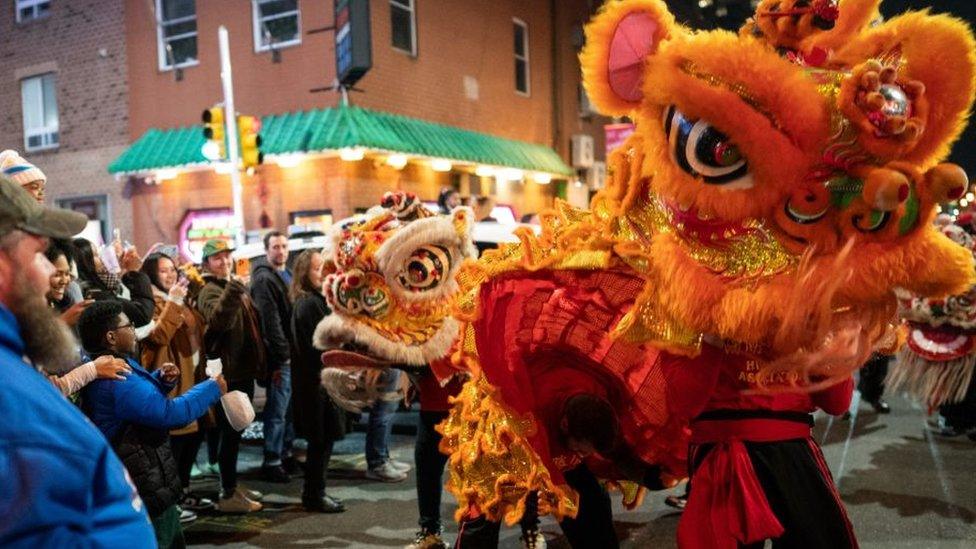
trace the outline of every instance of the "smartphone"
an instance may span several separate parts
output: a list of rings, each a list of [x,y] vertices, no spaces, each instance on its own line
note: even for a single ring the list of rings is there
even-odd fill
[[[97,288],[87,287],[83,292],[83,300],[98,300],[101,296],[103,292]]]
[[[250,275],[250,263],[249,259],[245,258],[240,258],[236,260],[235,269],[235,274],[239,277],[246,277]]]

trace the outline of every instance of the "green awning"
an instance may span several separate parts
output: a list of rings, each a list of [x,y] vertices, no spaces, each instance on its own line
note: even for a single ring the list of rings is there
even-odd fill
[[[575,173],[553,149],[543,145],[508,139],[417,119],[353,106],[331,108],[265,116],[262,120],[262,151],[266,154],[314,153],[357,147],[447,159],[457,162],[467,162],[551,173],[568,176]],[[108,166],[112,174],[137,173],[166,168],[205,166],[211,163],[200,153],[205,140],[200,125],[168,130],[150,129]]]

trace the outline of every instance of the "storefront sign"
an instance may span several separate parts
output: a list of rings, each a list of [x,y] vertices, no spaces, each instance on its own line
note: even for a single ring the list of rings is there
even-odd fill
[[[616,123],[614,124],[607,124],[604,126],[605,132],[605,137],[606,153],[608,158],[612,151],[624,143],[625,140],[634,132],[635,128],[634,123]]]
[[[314,231],[319,232],[326,233],[333,224],[333,218],[331,209],[324,210],[309,210],[290,212],[291,224],[289,231],[293,229],[302,232]]]
[[[213,209],[188,210],[180,224],[179,231],[179,249],[183,258],[197,263],[201,262],[203,245],[210,239],[222,239],[233,245],[235,232],[233,210],[229,208]]]

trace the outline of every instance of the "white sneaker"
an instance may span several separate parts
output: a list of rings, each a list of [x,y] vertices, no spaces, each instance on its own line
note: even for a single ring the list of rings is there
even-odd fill
[[[180,524],[186,524],[194,522],[198,518],[197,514],[192,511],[178,507],[178,509],[180,512]]]
[[[242,489],[238,488],[230,497],[221,497],[218,504],[217,508],[221,513],[244,514],[259,511],[263,508],[261,503],[254,501],[247,497]]]
[[[387,462],[395,469],[401,472],[406,473],[412,470],[412,465],[406,462],[405,462],[390,458]]]
[[[407,478],[407,474],[397,469],[387,461],[380,466],[375,468],[369,468],[366,473],[366,478],[390,483],[401,482]]]

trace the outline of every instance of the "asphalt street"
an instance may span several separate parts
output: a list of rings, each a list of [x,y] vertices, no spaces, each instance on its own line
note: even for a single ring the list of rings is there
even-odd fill
[[[863,548],[976,548],[976,444],[965,437],[944,439],[927,431],[924,411],[901,398],[891,399],[893,413],[878,416],[867,405],[859,405],[856,394],[850,420],[819,415],[815,429]],[[401,547],[411,540],[416,528],[417,512],[413,474],[403,483],[387,484],[364,479],[363,433],[353,433],[338,445],[328,490],[344,500],[349,510],[340,515],[316,515],[303,512],[300,506],[301,479],[296,477],[290,484],[267,484],[257,477],[261,456],[260,446],[246,445],[240,464],[245,486],[267,492],[266,510],[250,516],[226,516],[205,513],[185,531],[188,543],[196,547],[283,547],[380,548]],[[680,514],[662,504],[667,492],[649,494],[640,509],[625,512],[615,496],[615,520],[622,548],[675,547],[675,532]],[[394,435],[394,455],[399,459],[412,462],[412,435]],[[555,522],[544,520],[542,528],[550,548],[568,548]],[[455,507],[452,497],[445,493],[442,509],[448,543],[453,541],[456,530],[451,519]],[[520,548],[518,528],[503,529],[501,547]],[[213,477],[195,480],[191,489],[215,496],[216,481]],[[411,421],[411,414],[401,414],[400,423]]]

